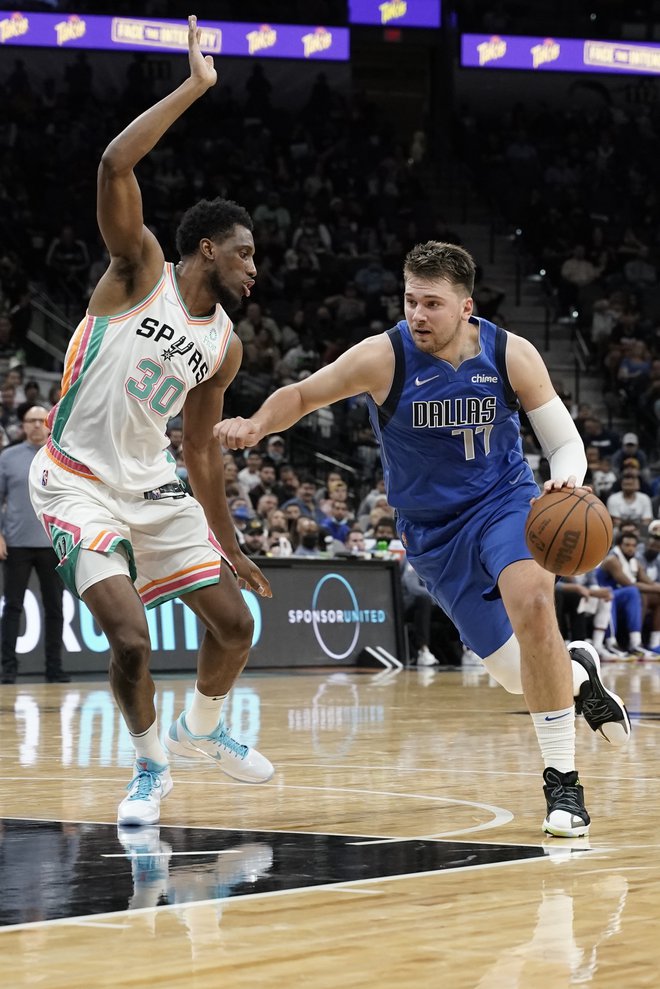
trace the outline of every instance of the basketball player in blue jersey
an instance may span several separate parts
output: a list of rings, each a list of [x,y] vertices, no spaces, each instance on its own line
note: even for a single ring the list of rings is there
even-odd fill
[[[97,216],[111,261],[90,299],[88,312],[70,342],[65,363],[61,400],[50,415],[51,437],[31,472],[31,499],[59,557],[62,580],[88,607],[111,643],[110,682],[136,751],[135,772],[118,812],[119,825],[152,825],[159,821],[161,801],[173,787],[167,755],[160,740],[154,704],[154,684],[149,671],[150,641],[144,609],[180,595],[205,626],[193,701],[168,732],[166,748],[183,757],[208,759],[235,779],[261,783],[273,775],[273,766],[263,755],[231,738],[221,718],[224,698],[245,665],[252,638],[252,618],[239,589],[239,582],[268,597],[270,586],[255,564],[240,552],[225,498],[222,456],[211,429],[222,411],[223,396],[241,364],[241,346],[226,310],[237,311],[256,277],[251,219],[244,209],[226,200],[202,201],[185,213],[177,232],[180,263],[168,264],[156,239],[143,222],[141,196],[133,168],[153,148],[170,126],[217,81],[212,58],[201,55],[196,18],[190,17],[188,34],[190,74],[180,87],[133,121],[105,150],[99,167]],[[186,464],[195,499],[188,495],[178,479],[165,432],[169,418],[183,413]]]
[[[542,359],[531,343],[473,315],[474,261],[462,247],[432,241],[410,250],[404,265],[406,319],[387,332],[364,340],[306,380],[277,390],[250,419],[229,419],[216,425],[215,434],[229,448],[253,447],[268,433],[281,432],[315,409],[366,392],[374,430],[379,442],[389,503],[396,509],[398,530],[409,560],[431,594],[456,625],[465,644],[481,657],[490,674],[512,693],[524,693],[545,763],[544,786],[547,808],[543,829],[554,836],[575,837],[587,834],[590,822],[575,765],[575,709],[614,746],[626,743],[631,729],[624,703],[601,684],[598,653],[586,642],[566,648],[559,631],[554,604],[554,577],[532,561],[523,534],[531,500],[539,493],[521,449],[518,408],[525,410],[551,467],[546,489],[574,488],[582,482],[586,469],[585,451],[572,419],[555,392]]]

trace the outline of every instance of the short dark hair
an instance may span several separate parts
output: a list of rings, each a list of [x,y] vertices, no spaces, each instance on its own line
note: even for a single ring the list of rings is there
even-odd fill
[[[416,276],[426,279],[446,278],[454,285],[459,285],[465,288],[469,295],[473,293],[476,267],[474,260],[467,250],[458,245],[431,240],[423,244],[418,244],[410,250],[405,259],[403,268],[404,276]]]
[[[176,247],[181,257],[192,255],[198,248],[201,239],[206,238],[217,242],[225,239],[237,224],[253,231],[253,223],[249,213],[235,202],[217,197],[213,201],[204,199],[188,209],[183,215],[176,232]]]

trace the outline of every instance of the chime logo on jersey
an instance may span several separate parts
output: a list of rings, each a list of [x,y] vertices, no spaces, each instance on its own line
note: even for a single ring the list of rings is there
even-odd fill
[[[496,414],[496,396],[481,397],[472,396],[426,401],[412,401],[413,428],[435,428],[464,426],[487,425],[494,422]]]

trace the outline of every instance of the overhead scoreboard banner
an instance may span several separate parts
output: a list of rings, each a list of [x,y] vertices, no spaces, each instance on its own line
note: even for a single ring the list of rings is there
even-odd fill
[[[293,558],[279,560],[267,558],[257,561],[272,585],[273,597],[265,600],[249,590],[242,593],[254,619],[253,643],[249,662],[250,668],[354,666],[365,647],[381,647],[401,661],[405,660],[401,606],[399,565],[395,561]],[[151,667],[154,671],[194,670],[204,629],[195,616],[178,598],[146,612],[153,653]],[[109,643],[85,605],[65,590],[64,595],[63,667],[74,673],[107,671],[109,660]],[[44,616],[34,576],[25,597],[23,619],[17,647],[20,673],[38,673],[44,670]]]
[[[640,42],[503,35],[463,34],[461,38],[461,66],[489,69],[508,69],[544,72],[555,71],[582,73],[607,73],[652,75],[660,74],[660,44]]]
[[[349,0],[349,23],[358,25],[375,25],[387,27],[405,27],[438,28],[441,23],[441,5],[440,0]]]
[[[186,22],[157,18],[39,13],[1,10],[0,15],[0,46],[25,46],[122,51],[172,52],[188,52],[188,27]],[[204,21],[200,23],[202,52],[226,56],[347,61],[349,57],[349,29],[336,27]]]

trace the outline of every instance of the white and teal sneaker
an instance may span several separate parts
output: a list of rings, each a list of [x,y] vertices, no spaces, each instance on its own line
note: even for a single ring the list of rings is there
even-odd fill
[[[160,802],[171,791],[173,784],[168,765],[162,765],[144,757],[137,757],[134,769],[135,775],[127,787],[128,794],[121,802],[118,809],[117,823],[121,825],[141,826],[157,824],[160,818]]]
[[[198,758],[205,757],[212,760],[217,766],[229,776],[242,782],[259,783],[268,781],[274,775],[274,767],[263,755],[246,745],[241,744],[231,737],[222,721],[212,734],[201,736],[194,735],[188,730],[183,712],[178,719],[171,726],[165,741],[166,747],[171,753],[189,758]]]

